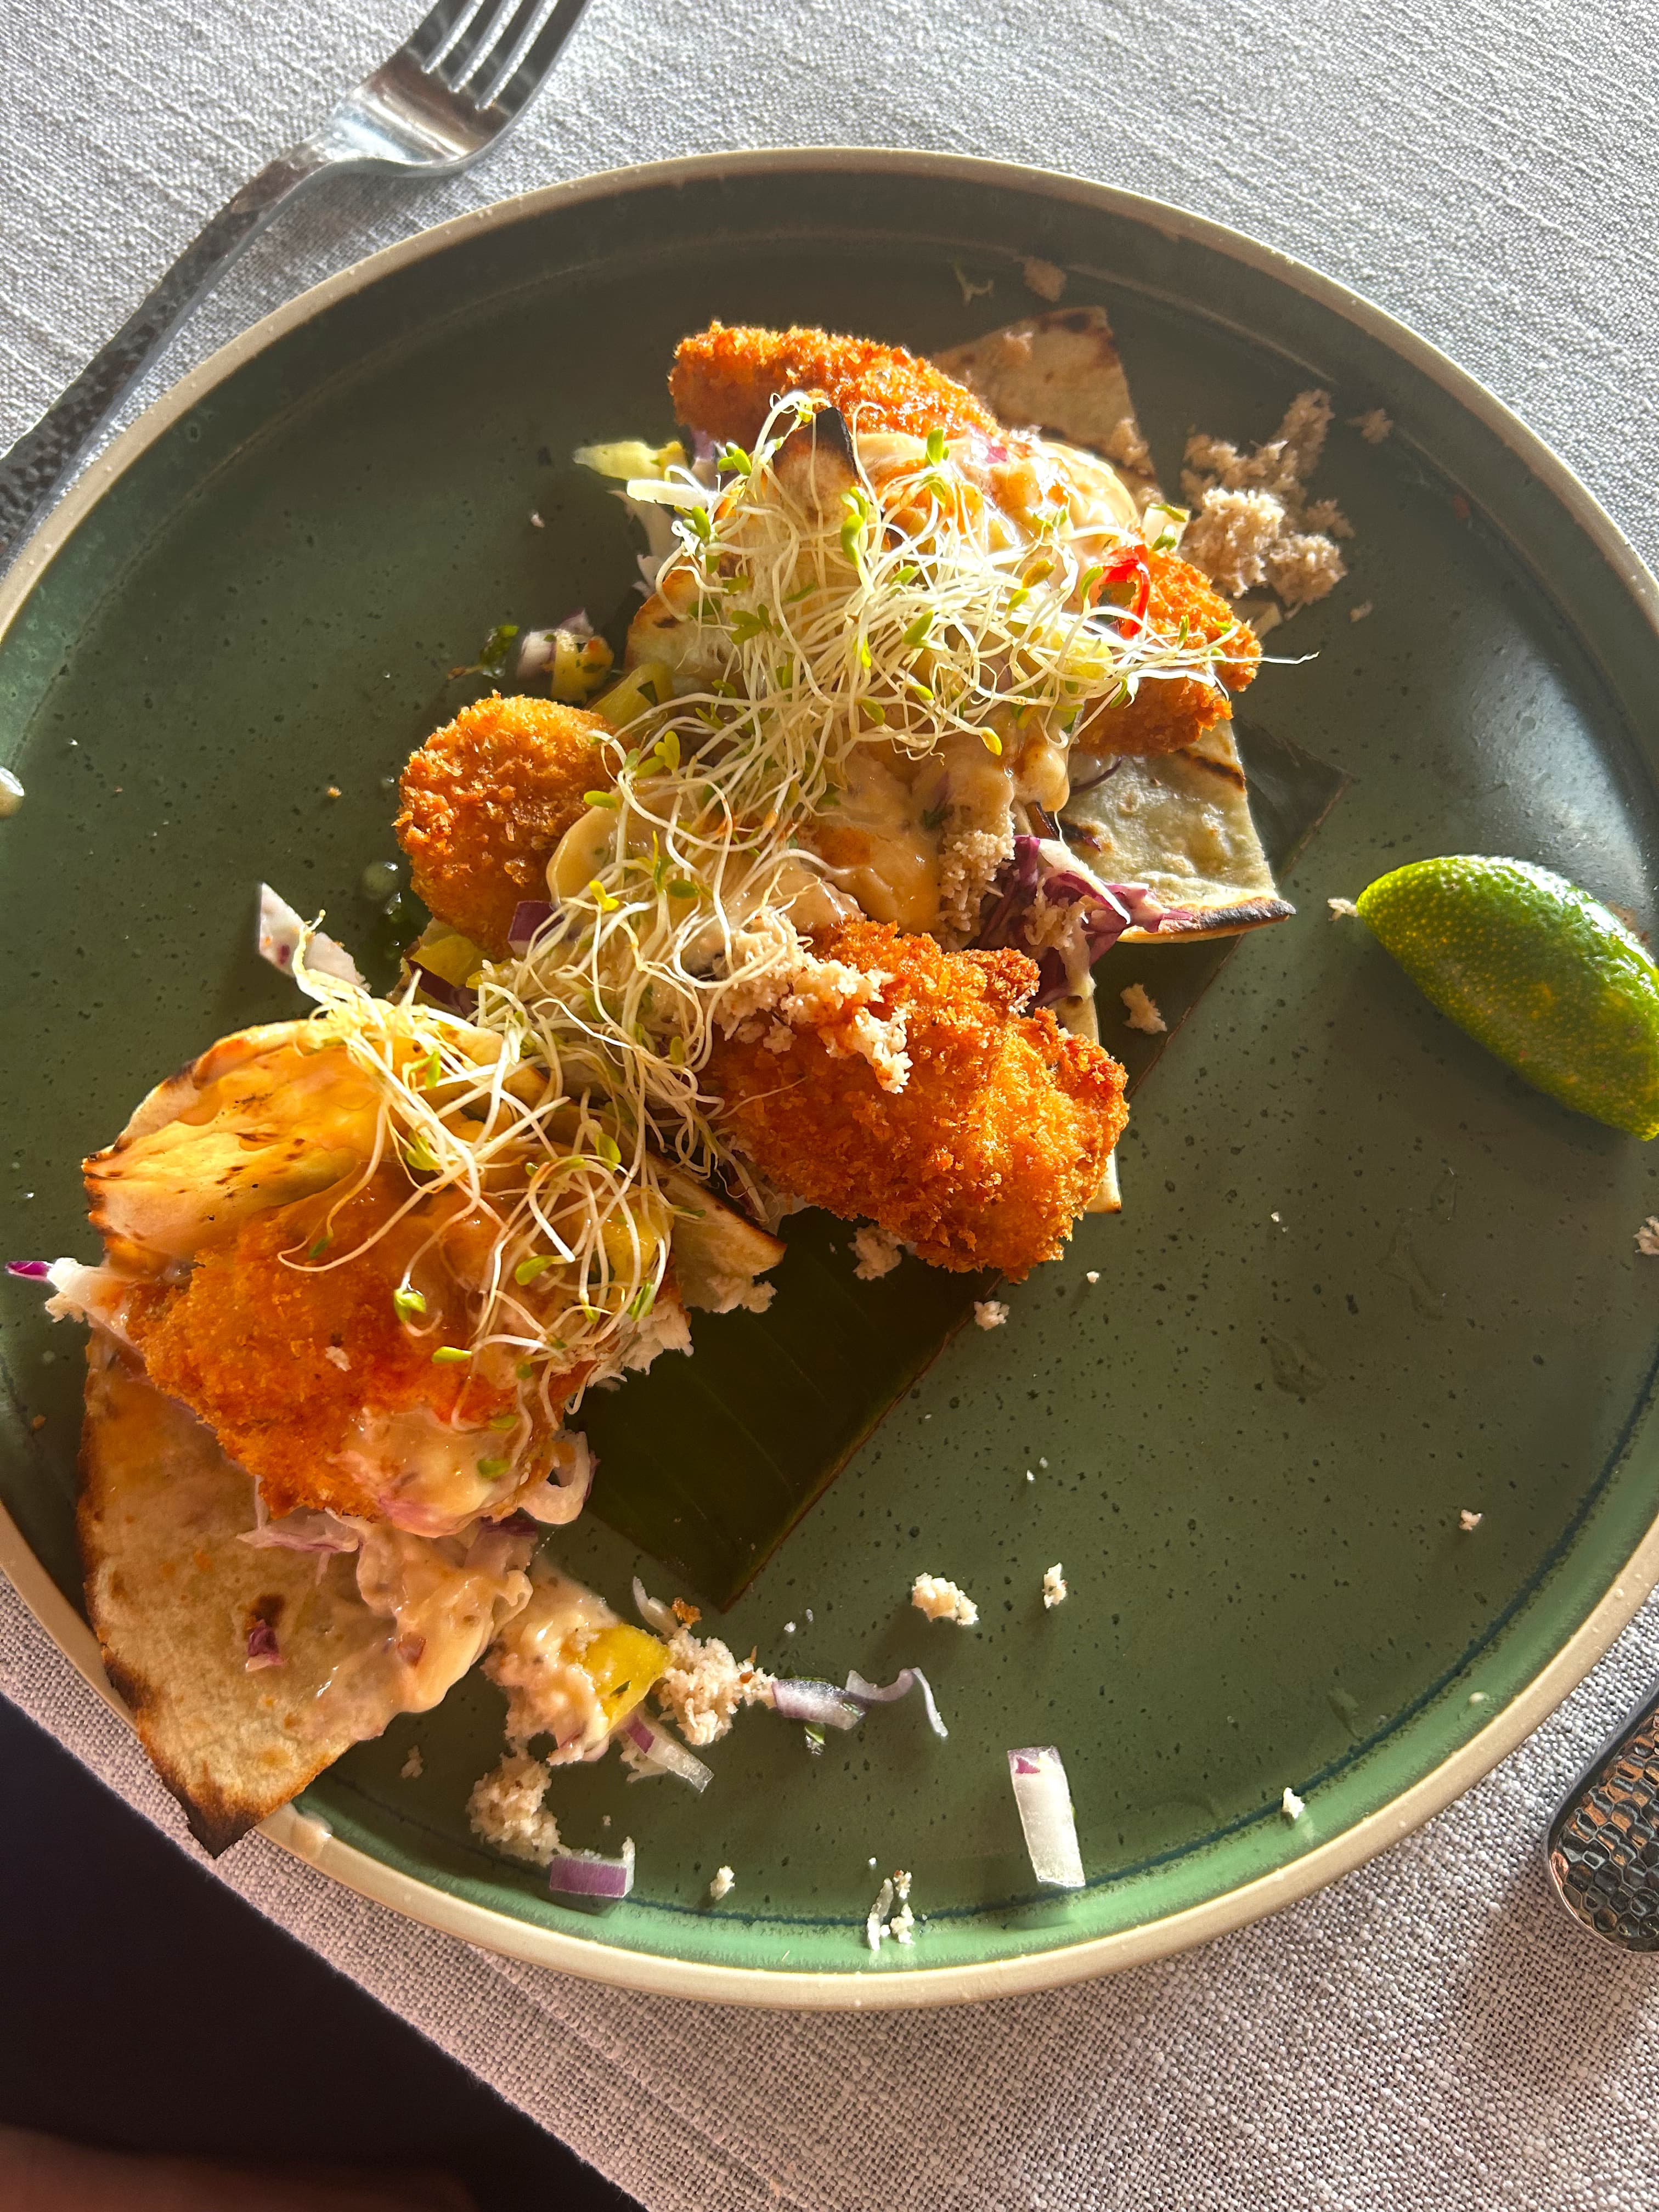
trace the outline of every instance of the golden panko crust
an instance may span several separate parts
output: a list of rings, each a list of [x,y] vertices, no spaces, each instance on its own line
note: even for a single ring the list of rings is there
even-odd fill
[[[353,1471],[349,1447],[359,1413],[428,1407],[437,1418],[479,1427],[514,1404],[511,1383],[486,1379],[475,1367],[433,1363],[433,1341],[465,1342],[471,1317],[439,1303],[446,1277],[432,1271],[427,1320],[439,1322],[431,1337],[404,1328],[391,1296],[404,1266],[433,1233],[440,1211],[459,1212],[453,1193],[413,1211],[370,1244],[409,1194],[406,1182],[386,1168],[361,1192],[333,1210],[330,1194],[254,1217],[228,1248],[204,1252],[183,1284],[136,1292],[129,1328],[152,1382],[196,1413],[234,1459],[257,1479],[273,1516],[305,1507],[378,1517],[384,1503]],[[306,1264],[318,1237],[328,1232],[328,1256],[363,1248],[336,1266]]]
[[[1148,677],[1141,679],[1133,699],[1120,706],[1099,708],[1085,718],[1073,738],[1079,750],[1099,754],[1147,755],[1168,752],[1192,744],[1205,729],[1232,715],[1228,692],[1191,678],[1168,679]],[[1146,616],[1147,629],[1162,639],[1179,636],[1184,621],[1188,639],[1213,641],[1232,629],[1217,672],[1231,691],[1241,690],[1255,678],[1262,653],[1259,640],[1194,567],[1171,554],[1149,553],[1151,588]]]
[[[936,428],[951,437],[975,432],[995,441],[1003,434],[996,418],[963,386],[907,350],[799,326],[783,331],[716,324],[680,343],[669,382],[678,419],[714,438],[752,444],[776,396],[798,389],[823,398],[863,428],[901,432],[924,438]]]
[[[546,897],[546,863],[563,834],[585,811],[584,793],[613,781],[599,741],[610,732],[600,716],[544,698],[493,695],[466,708],[415,752],[404,770],[396,833],[411,863],[413,889],[434,914],[495,958],[505,957],[512,918],[519,901]]]
[[[715,1047],[708,1080],[725,1103],[726,1125],[735,1142],[780,1187],[848,1219],[872,1219],[933,1265],[961,1272],[990,1267],[1015,1281],[1060,1252],[1079,1212],[1096,1191],[1127,1117],[1124,1071],[1103,1048],[1062,1031],[1049,1011],[1023,1013],[1038,983],[1036,965],[1018,951],[945,953],[931,938],[905,935],[889,924],[844,921],[813,941],[817,956],[888,977],[878,1011],[886,1018],[903,1009],[911,1069],[902,1091],[884,1091],[865,1058],[830,1056],[812,1030],[799,1031],[784,1051],[730,1038]]]

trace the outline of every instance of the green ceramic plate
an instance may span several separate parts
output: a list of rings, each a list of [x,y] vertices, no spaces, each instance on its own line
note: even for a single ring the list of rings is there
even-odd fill
[[[924,2003],[1052,1984],[1198,1940],[1310,1889],[1427,1816],[1516,1741],[1585,1669],[1654,1580],[1659,1267],[1634,1255],[1632,1231],[1659,1206],[1659,1156],[1531,1093],[1435,1014],[1361,930],[1324,908],[1401,859],[1449,850],[1516,854],[1556,868],[1652,925],[1659,641],[1654,583],[1575,480],[1490,398],[1410,334],[1337,287],[1207,223],[1099,187],[959,160],[816,153],[726,157],[561,187],[456,222],[362,264],[253,330],[155,408],[66,505],[0,599],[0,739],[29,797],[1,832],[9,1036],[4,1251],[85,1250],[76,1167],[153,1080],[224,1030],[293,1007],[247,951],[252,886],[262,875],[360,942],[373,922],[358,877],[392,848],[390,781],[492,623],[623,596],[631,553],[621,511],[566,459],[579,441],[669,426],[663,370],[676,337],[708,319],[816,321],[933,349],[1024,311],[1023,256],[1069,270],[1066,301],[1107,303],[1165,477],[1190,426],[1259,438],[1305,383],[1329,385],[1343,417],[1381,404],[1397,427],[1379,447],[1339,432],[1319,483],[1355,521],[1352,582],[1277,640],[1316,659],[1267,672],[1250,698],[1256,721],[1352,778],[1286,884],[1300,917],[1247,941],[1195,1009],[1140,1099],[1124,1154],[1127,1212],[1084,1223],[1066,1259],[1015,1292],[1006,1328],[957,1336],[720,1625],[734,1646],[802,1673],[927,1664],[952,1730],[943,1744],[903,1705],[809,1759],[798,1729],[756,1716],[712,1754],[713,1787],[628,1786],[614,1760],[556,1784],[568,1839],[638,1843],[636,1894],[606,1917],[574,1917],[468,1838],[465,1792],[496,1753],[498,1699],[480,1680],[346,1759],[272,1831],[349,1883],[473,1939],[576,1972],[657,1990],[779,2004]],[[79,1349],[20,1285],[5,1300],[7,1562],[55,1634],[89,1671],[70,1530]],[[1057,1743],[1071,1772],[1090,1887],[1064,1899],[1033,1893],[1004,1766],[1006,1746]],[[920,1939],[872,1958],[861,1933],[880,1870],[914,1869]],[[573,1570],[623,1600],[639,1555],[594,1519],[565,1548]],[[951,1575],[978,1597],[980,1632],[928,1626],[905,1601],[920,1568]],[[1073,1596],[1045,1615],[1041,1578],[1060,1559]],[[738,1886],[717,1911],[703,1899],[723,1861]],[[1287,1783],[1308,1801],[1294,1828],[1278,1812]],[[1158,995],[1159,950],[1133,963]]]

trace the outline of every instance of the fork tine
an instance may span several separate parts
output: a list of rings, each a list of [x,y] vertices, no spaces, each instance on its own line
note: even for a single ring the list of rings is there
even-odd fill
[[[587,4],[587,0],[557,0],[551,15],[507,82],[498,88],[491,106],[508,121],[516,116],[537,94]]]
[[[471,74],[478,56],[493,40],[495,28],[512,0],[483,0],[446,52],[434,64],[428,72],[452,91],[459,89]]]
[[[491,42],[489,52],[478,61],[471,76],[468,92],[482,108],[492,105],[496,88],[507,80],[533,27],[544,11],[549,0],[521,0],[504,30]]]
[[[477,3],[477,0],[439,0],[404,44],[401,52],[423,71],[428,68],[434,56],[445,47],[459,21]]]

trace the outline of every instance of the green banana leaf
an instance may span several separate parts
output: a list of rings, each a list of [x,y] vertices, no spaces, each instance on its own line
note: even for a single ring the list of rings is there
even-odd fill
[[[910,1261],[872,1283],[854,1278],[849,1225],[814,1210],[783,1224],[788,1253],[772,1274],[778,1295],[764,1315],[735,1314],[697,1326],[696,1356],[659,1358],[649,1373],[586,1401],[581,1420],[599,1461],[590,1510],[620,1534],[673,1571],[677,1582],[720,1609],[729,1607],[889,1411],[915,1382],[994,1285],[991,1274],[951,1274]],[[1289,742],[1243,722],[1235,726],[1261,842],[1277,874],[1286,872],[1341,793],[1346,777]],[[1158,1002],[1168,1035],[1114,1034],[1133,1092],[1242,940],[1224,939],[1159,951]],[[1127,949],[1108,954],[1097,971],[1103,996],[1145,970],[1145,953]]]

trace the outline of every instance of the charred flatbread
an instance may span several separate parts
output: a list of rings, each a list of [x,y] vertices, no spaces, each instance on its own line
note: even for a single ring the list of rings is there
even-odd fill
[[[1279,894],[1252,817],[1245,776],[1230,726],[1222,721],[1190,746],[1158,757],[1128,756],[1096,762],[1079,748],[1072,757],[1073,794],[1061,823],[1067,839],[1098,877],[1146,884],[1159,902],[1178,910],[1155,934],[1158,940],[1230,936],[1291,916],[1295,908]],[[1100,307],[1082,307],[1026,318],[935,357],[940,368],[970,386],[1009,428],[1028,428],[1097,453],[1112,464],[1143,513],[1164,499],[1108,317]],[[1153,941],[1152,933],[1132,927],[1124,941]]]
[[[149,1384],[105,1334],[90,1338],[77,1522],[89,1614],[112,1684],[131,1709],[143,1744],[199,1841],[216,1856],[297,1793],[355,1742],[380,1734],[398,1713],[429,1709],[477,1658],[497,1626],[528,1601],[529,1581],[521,1570],[533,1540],[489,1530],[485,1546],[435,1543],[393,1530],[370,1532],[364,1548],[348,1552],[252,1547],[254,1486],[200,1422]]]

